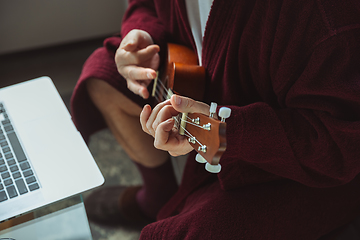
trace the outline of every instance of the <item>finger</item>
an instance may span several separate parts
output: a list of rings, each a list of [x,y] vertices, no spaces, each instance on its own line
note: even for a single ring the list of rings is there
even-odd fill
[[[158,52],[159,54],[160,49],[158,45],[150,45],[143,49],[139,49],[135,51],[128,51],[122,48],[121,47],[117,49],[115,56],[115,61],[118,67],[124,65],[140,65],[144,63],[150,63],[156,61],[160,60],[159,59]]]
[[[169,119],[166,121],[161,123],[161,124],[155,133],[154,137],[155,137],[154,143],[154,147],[158,149],[165,150],[169,150],[173,147],[171,146],[167,146],[165,145],[169,144],[169,140],[170,134],[173,128],[174,124],[174,120],[173,119]],[[172,145],[176,144],[177,140],[176,139],[172,139],[171,141],[171,145]]]
[[[138,44],[133,40],[135,39],[129,39],[127,42],[125,38],[124,38],[122,42],[121,43],[120,47],[124,50],[129,52],[133,52],[137,50],[138,48]]]
[[[144,106],[143,109],[140,114],[140,121],[143,131],[149,134],[150,135],[151,135],[149,131],[146,126],[146,122],[147,122],[149,117],[151,113],[151,106],[147,104],[147,105]]]
[[[128,80],[127,78],[127,86],[129,90],[145,99],[147,99],[149,97],[149,93],[147,89],[147,87],[149,83],[145,81],[140,81]]]
[[[165,105],[167,106],[163,106],[159,111],[154,121],[153,120],[152,128],[155,132],[159,124],[167,120],[168,119],[173,118],[173,117],[178,115],[180,113],[174,109],[171,105]]]
[[[123,39],[120,45],[120,47],[127,49],[129,51],[135,51],[135,50],[144,48],[149,45],[154,43],[153,42],[153,41],[150,35],[150,34],[145,31],[136,29],[130,31]]]
[[[191,151],[192,151],[192,148],[185,137],[180,135],[175,131],[173,131],[173,127],[174,121],[173,119],[170,119],[166,121],[161,123],[158,127],[155,133],[154,147],[163,150],[167,151],[173,156],[177,156],[186,154]]]
[[[155,130],[153,128],[153,124],[155,120],[158,116],[159,111],[165,106],[170,105],[170,101],[168,100],[165,101],[160,103],[156,105],[154,109],[152,110],[151,114],[148,119],[146,123],[146,126],[150,133],[154,136],[155,132]]]
[[[120,50],[120,54],[122,53],[128,62],[129,61],[130,61],[129,64],[140,64],[144,62],[148,61],[158,53],[159,53],[160,49],[161,48],[157,45],[150,45],[146,47],[145,48],[136,50],[137,51],[132,51]]]
[[[146,68],[133,65],[128,65],[130,66],[126,66],[120,67],[119,71],[122,76],[127,79],[134,80],[152,80],[156,78],[156,71],[150,68]]]
[[[129,42],[129,43],[125,45],[126,46],[119,48],[122,49],[126,52],[133,53],[143,54],[147,55],[153,53],[151,54],[157,53],[160,51],[160,47],[158,45],[154,44],[147,45],[142,47],[138,46],[137,44],[133,42]]]
[[[171,98],[171,103],[175,110],[179,111],[180,112],[199,113],[206,114],[204,115],[209,115],[210,106],[205,103],[197,101],[194,100],[186,97],[184,97],[177,95],[173,95]]]

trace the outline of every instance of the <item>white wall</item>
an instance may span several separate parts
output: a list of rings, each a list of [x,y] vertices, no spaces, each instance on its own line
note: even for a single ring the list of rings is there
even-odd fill
[[[127,5],[127,0],[0,0],[0,54],[14,52],[76,41],[113,34],[119,31],[122,17]]]

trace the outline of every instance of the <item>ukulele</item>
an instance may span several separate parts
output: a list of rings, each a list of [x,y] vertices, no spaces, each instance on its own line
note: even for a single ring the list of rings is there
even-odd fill
[[[196,160],[201,163],[205,163],[205,169],[212,173],[217,173],[221,171],[221,166],[219,162],[222,155],[226,149],[226,126],[225,119],[229,117],[231,113],[231,109],[224,107],[220,108],[218,115],[221,117],[221,121],[216,118],[217,103],[211,103],[209,116],[198,113],[181,113],[175,117],[175,126],[178,130],[179,134],[188,137],[189,144],[197,151]],[[155,79],[152,92],[152,96],[159,102],[169,99],[174,93],[188,97],[197,100],[202,100],[204,95],[205,75],[205,69],[198,65],[196,54],[190,49],[184,46],[168,43],[167,60]]]

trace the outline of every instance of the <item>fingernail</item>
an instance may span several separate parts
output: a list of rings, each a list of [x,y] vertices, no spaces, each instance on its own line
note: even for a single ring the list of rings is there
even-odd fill
[[[175,99],[175,103],[178,105],[182,104],[181,103],[181,98],[180,97],[175,95],[174,97]]]
[[[143,111],[147,111],[145,110],[149,108],[147,107],[151,105],[147,104],[143,107]]]
[[[153,79],[153,78],[152,74],[148,72],[147,75],[147,76],[149,79]]]

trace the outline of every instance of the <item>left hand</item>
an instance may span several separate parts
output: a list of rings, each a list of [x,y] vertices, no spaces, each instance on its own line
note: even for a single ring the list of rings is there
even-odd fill
[[[145,105],[140,115],[140,121],[143,131],[147,133],[155,138],[154,143],[155,148],[167,151],[173,156],[177,156],[186,154],[193,150],[187,139],[187,137],[179,135],[177,130],[174,127],[174,121],[173,116],[177,116],[180,112],[191,113],[201,113],[207,115],[209,115],[210,106],[206,104],[189,98],[176,95],[173,95],[170,100],[167,100],[159,104],[152,110],[149,105]]]

